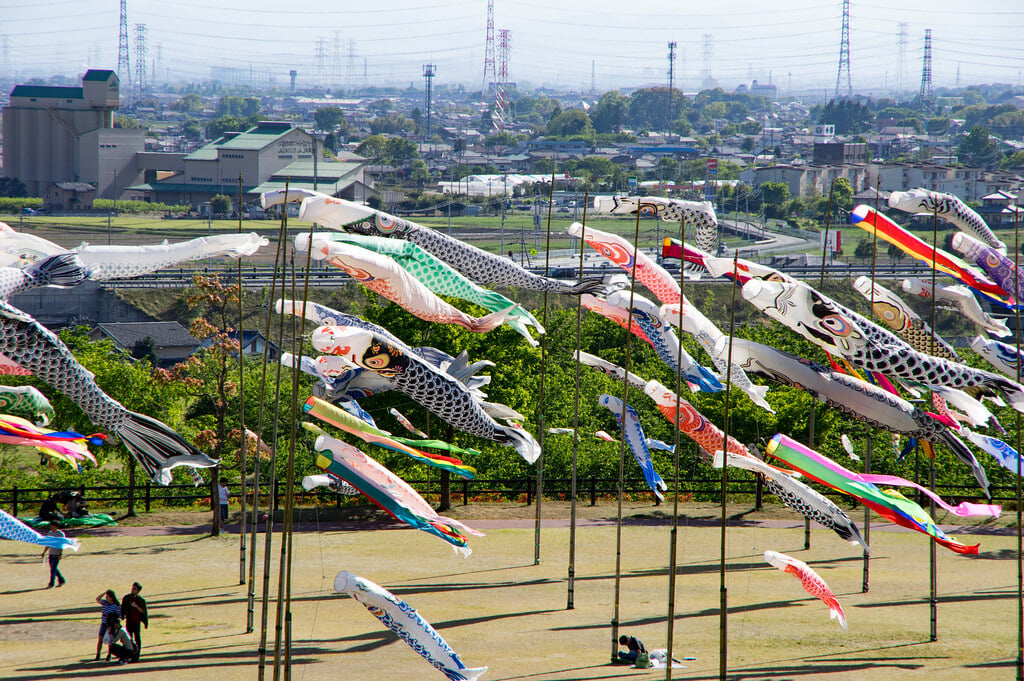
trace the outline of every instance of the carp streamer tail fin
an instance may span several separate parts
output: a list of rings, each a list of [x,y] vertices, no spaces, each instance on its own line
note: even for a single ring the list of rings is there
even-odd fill
[[[51,256],[44,259],[31,269],[31,273],[39,285],[62,286],[73,286],[79,284],[87,278],[89,273],[79,259],[77,253],[69,252]]]
[[[129,412],[128,420],[115,431],[123,444],[140,463],[155,482],[165,486],[171,482],[171,469],[177,466],[210,467],[217,465],[218,461],[211,459],[187,442],[162,422],[141,414]]]
[[[541,448],[538,442],[528,432],[521,428],[513,426],[499,427],[499,432],[507,437],[509,442],[506,444],[511,444],[527,463],[534,463],[538,458],[541,452]]]
[[[597,294],[603,292],[606,286],[601,278],[587,278],[575,284],[566,286],[558,290],[558,292],[572,295],[593,294]]]

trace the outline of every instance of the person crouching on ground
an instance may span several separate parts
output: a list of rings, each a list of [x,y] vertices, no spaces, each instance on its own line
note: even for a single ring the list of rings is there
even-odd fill
[[[635,663],[639,654],[647,652],[643,643],[635,637],[631,636],[621,635],[619,639],[620,646],[625,646],[628,650],[625,652],[618,652],[619,659],[625,662],[633,662]]]
[[[118,659],[118,664],[125,664],[134,659],[136,652],[136,647],[127,629],[122,626],[120,618],[111,613],[106,620],[107,628],[110,635],[110,643],[108,649],[108,661],[111,655]]]
[[[129,593],[121,601],[121,613],[124,620],[125,627],[130,634],[135,644],[135,649],[133,661],[138,661],[141,650],[141,626],[145,625],[148,629],[148,613],[146,601],[139,595],[142,588],[138,582],[134,582]]]

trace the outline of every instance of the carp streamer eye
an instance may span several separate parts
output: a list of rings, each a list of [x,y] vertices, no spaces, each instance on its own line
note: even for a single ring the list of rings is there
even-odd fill
[[[373,355],[364,356],[362,362],[366,367],[376,371],[384,371],[390,366],[390,355],[384,351]]]

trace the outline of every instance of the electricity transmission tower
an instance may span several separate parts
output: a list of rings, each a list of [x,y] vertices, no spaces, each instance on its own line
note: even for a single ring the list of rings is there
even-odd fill
[[[896,79],[896,93],[903,93],[907,91],[908,87],[906,56],[907,48],[909,41],[909,35],[908,31],[909,25],[906,21],[898,23],[897,46]]]
[[[488,0],[487,7],[487,17],[485,43],[485,49],[482,94],[483,101],[487,102],[487,95],[489,87],[489,83],[497,82],[496,70],[495,53],[494,18],[494,0]]]
[[[147,36],[148,30],[146,24],[142,23],[135,23],[135,56],[136,60],[135,87],[137,93],[140,97],[147,89],[146,62]]]
[[[120,23],[118,57],[118,76],[122,81],[123,89],[131,89],[131,76],[129,52],[129,43],[127,17],[127,0],[120,0]]]
[[[932,38],[931,29],[925,29],[922,75],[919,95],[922,102],[928,102],[933,99],[932,78]]]
[[[850,67],[850,0],[843,0],[842,19],[841,42],[835,92],[835,99],[839,99],[840,95],[840,88],[845,73],[845,94],[847,98],[852,98],[852,89]]]

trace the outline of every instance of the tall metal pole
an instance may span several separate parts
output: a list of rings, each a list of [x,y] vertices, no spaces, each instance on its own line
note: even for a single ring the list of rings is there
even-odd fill
[[[675,387],[676,397],[676,411],[673,454],[674,474],[673,519],[670,536],[669,581],[667,627],[667,652],[666,681],[671,681],[674,634],[675,604],[677,557],[679,508],[680,470],[680,453],[681,439],[678,423],[681,404],[682,344],[678,348],[676,362],[677,366]],[[678,328],[683,329],[684,289],[684,260],[681,253],[679,280],[679,305]],[[680,215],[680,240],[681,248],[685,241],[685,214]]]
[[[611,660],[614,664],[617,659],[621,580],[622,529],[622,516],[624,477],[625,439],[625,428],[621,428],[620,436],[617,505],[616,540],[616,556],[614,586],[614,608],[612,621]],[[625,353],[625,373],[623,377],[621,422],[625,424],[625,408],[628,396],[628,377],[631,367],[631,348],[633,309],[635,297],[636,271],[634,266],[630,279],[630,304],[627,317]],[[638,249],[640,218],[641,211],[639,205],[636,212],[635,231],[633,243],[634,253]]]
[[[568,574],[567,609],[574,609],[576,528],[578,452],[580,438],[578,434],[579,428],[580,380],[581,332],[582,304],[577,296],[576,324],[575,379],[573,440],[570,493],[570,518]],[[579,242],[580,249],[579,260],[579,280],[583,279],[584,257],[586,242],[582,237],[586,230],[587,213],[589,194],[588,188],[583,211],[583,228]]]
[[[719,673],[720,681],[727,681],[727,612],[726,552],[727,489],[728,475],[728,441],[731,429],[730,413],[731,391],[731,371],[726,370],[725,415],[723,432],[721,481],[720,493],[721,499],[720,540],[720,628]],[[730,315],[730,329],[728,355],[726,366],[731,368],[735,322],[736,291],[738,282],[738,249],[734,254],[734,262],[732,295]]]

